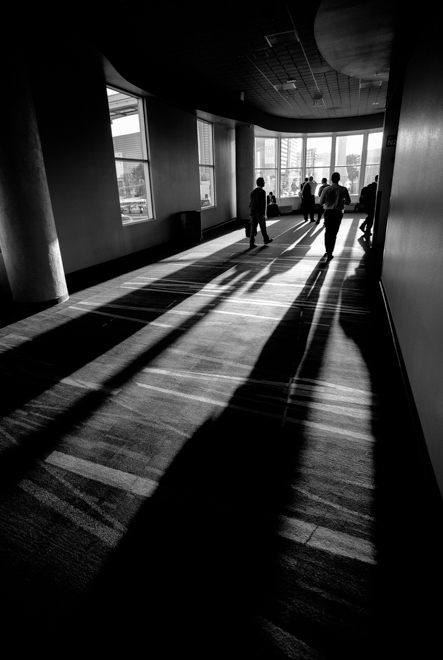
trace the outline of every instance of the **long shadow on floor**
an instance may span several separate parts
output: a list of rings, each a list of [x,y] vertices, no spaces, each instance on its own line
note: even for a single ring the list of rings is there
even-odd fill
[[[104,379],[98,374],[102,389],[94,389],[79,397],[78,389],[73,388],[71,404],[67,398],[61,411],[52,412],[52,419],[46,422],[40,421],[37,430],[14,427],[14,442],[2,448],[0,464],[0,490],[8,488],[19,480],[34,463],[37,458],[43,458],[55,448],[64,434],[80,422],[85,420],[107,400],[110,391],[123,386],[129,379],[201,321],[205,315],[212,312],[243,285],[243,281],[263,267],[260,258],[249,257],[242,253],[236,254],[233,261],[233,245],[229,246],[176,271],[172,275],[157,279],[151,284],[139,286],[137,290],[106,303],[100,304],[91,312],[86,311],[79,318],[71,319],[54,328],[49,320],[50,329],[41,333],[30,341],[21,340],[19,346],[2,352],[0,368],[9,385],[0,402],[0,411],[4,418],[88,363],[92,364],[100,356],[110,351],[163,314],[172,310],[184,300],[198,294],[206,284],[225,271],[233,269],[238,277],[205,298],[201,307],[158,339],[154,339],[148,349],[144,347],[134,358],[133,352],[121,369]],[[285,267],[289,268],[302,259],[314,237],[309,236],[302,239],[306,244],[294,260],[288,261]],[[133,310],[138,308],[141,326],[134,317],[138,314]],[[296,230],[295,236],[303,235]]]
[[[219,418],[207,420],[181,450],[161,480],[153,496],[142,507],[122,541],[94,585],[79,605],[79,625],[97,649],[143,649],[150,658],[167,658],[185,655],[201,658],[339,658],[369,657],[372,617],[364,611],[366,594],[353,593],[356,603],[349,600],[343,610],[344,593],[347,598],[351,571],[362,571],[358,563],[331,556],[325,549],[306,551],[299,542],[283,546],[279,533],[282,518],[296,503],[295,487],[304,468],[300,461],[312,439],[309,410],[310,394],[298,384],[305,380],[315,381],[320,371],[330,324],[339,300],[344,271],[336,270],[324,301],[319,306],[320,292],[329,268],[321,262],[313,270],[303,290],[265,346],[247,382],[239,388]],[[312,583],[304,602],[300,595],[308,580]],[[333,582],[338,594],[327,593],[327,586]],[[305,404],[295,407],[290,399],[299,399]],[[353,244],[355,231],[349,233],[349,245]],[[365,584],[365,574],[357,584]]]
[[[377,614],[384,631],[383,645],[377,652],[388,657],[420,657],[433,658],[439,643],[441,612],[435,605],[443,588],[443,567],[441,561],[443,550],[442,505],[433,474],[429,474],[429,461],[423,439],[417,431],[414,411],[410,409],[372,255],[369,242],[360,238],[363,256],[353,275],[343,282],[344,298],[364,296],[368,301],[370,310],[365,329],[353,320],[342,307],[340,314],[340,324],[347,336],[352,338],[365,361],[371,381],[374,398],[373,403],[380,415],[373,418],[373,432],[377,439],[373,449],[373,460],[375,473],[373,515],[376,522],[377,557],[380,567],[377,589]]]

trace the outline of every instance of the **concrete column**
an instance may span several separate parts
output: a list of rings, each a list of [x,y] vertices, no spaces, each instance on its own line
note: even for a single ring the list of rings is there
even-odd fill
[[[245,220],[249,220],[249,206],[250,194],[254,186],[254,125],[237,125],[235,129],[236,147],[236,184],[237,206],[237,219]]]
[[[373,238],[373,247],[381,258],[384,246],[390,206],[390,200],[394,169],[396,146],[403,90],[403,75],[397,76],[394,72],[388,86],[388,100],[385,113],[383,133],[383,139],[378,183],[376,209],[374,221]]]
[[[0,104],[0,243],[13,301],[28,306],[48,306],[69,299],[50,198],[29,78],[24,61],[19,61],[19,48],[8,59],[2,75],[3,98]]]

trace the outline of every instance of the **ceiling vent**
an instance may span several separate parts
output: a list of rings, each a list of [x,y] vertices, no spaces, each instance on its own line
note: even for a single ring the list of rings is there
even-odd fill
[[[265,49],[261,49],[263,50],[254,51],[256,52],[252,53],[252,57],[256,60],[262,60],[268,58],[269,58],[269,54],[267,50]]]
[[[277,91],[281,91],[288,90],[288,91],[297,89],[295,84],[292,82],[286,82],[288,83],[275,84],[274,87]]]
[[[294,30],[289,30],[291,31],[283,32],[271,35],[265,35],[265,38],[268,43],[270,47],[272,47],[294,43],[298,43],[300,40],[296,31]]]

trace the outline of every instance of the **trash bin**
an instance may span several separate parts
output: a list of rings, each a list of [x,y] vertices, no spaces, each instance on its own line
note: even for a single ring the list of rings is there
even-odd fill
[[[183,242],[190,243],[196,243],[202,240],[201,214],[201,210],[192,210],[192,211],[179,212],[180,228],[180,236]]]

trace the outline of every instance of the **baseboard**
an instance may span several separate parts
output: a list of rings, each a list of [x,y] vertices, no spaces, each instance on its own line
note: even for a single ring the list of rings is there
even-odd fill
[[[437,513],[443,517],[443,500],[428,450],[420,419],[407,372],[400,345],[394,325],[382,279],[379,282],[382,302],[388,325],[391,338],[408,408],[409,413],[413,428],[413,434],[421,461],[422,468],[426,477],[426,482],[429,488],[430,501],[435,505]]]
[[[207,228],[202,229],[202,233],[204,234],[213,230],[219,229],[224,227],[229,224],[234,223],[238,223],[242,225],[246,222],[246,220],[242,220],[238,218],[232,218],[232,219],[218,223],[217,224]]]

